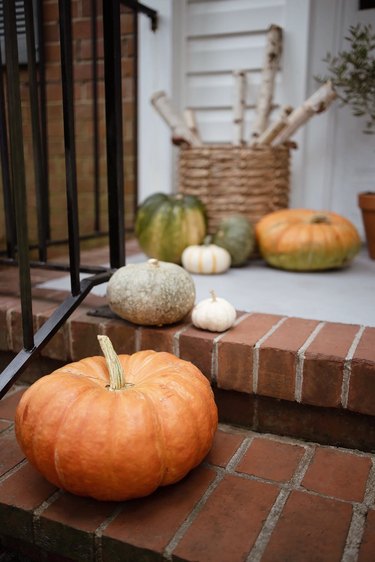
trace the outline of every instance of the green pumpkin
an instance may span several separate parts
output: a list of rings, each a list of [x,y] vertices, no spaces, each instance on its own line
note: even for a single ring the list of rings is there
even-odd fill
[[[141,248],[148,257],[179,264],[183,250],[188,246],[202,243],[206,233],[206,215],[203,203],[197,197],[179,194],[175,195],[169,195],[161,193],[157,193],[148,197],[139,208],[136,217],[135,233]]]
[[[224,248],[230,253],[232,262],[231,261],[232,266],[239,266],[244,264],[250,256],[254,249],[255,245],[255,236],[253,227],[247,218],[241,215],[231,215],[221,220],[217,231],[213,237],[213,243]]]

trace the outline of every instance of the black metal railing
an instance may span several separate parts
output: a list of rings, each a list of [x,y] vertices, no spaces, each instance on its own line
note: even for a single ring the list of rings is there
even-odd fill
[[[72,17],[70,0],[58,0],[63,120],[69,264],[52,263],[47,258],[49,246],[64,241],[51,239],[49,204],[48,149],[46,102],[46,84],[42,0],[24,2],[26,29],[28,87],[30,108],[37,217],[37,243],[29,244],[27,208],[28,198],[25,173],[20,72],[18,54],[15,0],[7,0],[4,4],[5,44],[5,65],[0,65],[0,150],[6,246],[0,257],[0,264],[16,265],[19,269],[23,338],[24,347],[0,375],[0,398],[4,395],[31,361],[37,351],[43,347],[95,286],[108,280],[115,269],[125,264],[124,180],[123,161],[121,42],[120,13],[122,5],[133,11],[135,20],[139,12],[150,17],[153,31],[157,25],[157,13],[134,0],[102,0],[104,55],[104,68],[108,212],[110,267],[83,267],[80,261],[80,240],[77,177],[76,128],[74,105],[74,76],[72,42]],[[31,278],[31,266],[70,271],[71,294],[34,335],[33,328]],[[98,107],[97,1],[91,0],[93,111],[93,148],[95,164],[92,177],[95,209],[94,234],[101,234],[100,215],[100,191],[98,166],[100,147]],[[38,64],[36,60],[34,21],[37,20],[38,46]],[[90,272],[91,276],[81,281],[80,272]],[[37,259],[31,259],[29,252],[37,248]]]

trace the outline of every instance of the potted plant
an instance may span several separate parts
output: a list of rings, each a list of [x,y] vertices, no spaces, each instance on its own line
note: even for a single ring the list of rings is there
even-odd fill
[[[346,39],[349,45],[348,50],[341,51],[334,57],[329,52],[323,61],[327,63],[328,76],[316,78],[320,82],[331,81],[343,105],[347,104],[351,107],[353,115],[364,119],[364,134],[375,134],[375,36],[370,25],[359,24],[350,28]],[[358,204],[361,209],[370,258],[375,259],[375,192],[358,193]]]

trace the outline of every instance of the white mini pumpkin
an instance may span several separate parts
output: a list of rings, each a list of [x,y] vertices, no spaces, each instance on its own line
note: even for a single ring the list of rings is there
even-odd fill
[[[211,297],[201,301],[193,308],[192,315],[192,322],[195,327],[215,332],[222,332],[232,327],[236,319],[236,311],[232,304],[225,299],[217,297],[214,291],[211,291]]]
[[[231,264],[231,258],[230,254],[226,249],[214,244],[206,243],[202,245],[193,245],[189,246],[183,251],[181,259],[184,268],[191,273],[204,274],[212,274],[223,273],[228,270]]]

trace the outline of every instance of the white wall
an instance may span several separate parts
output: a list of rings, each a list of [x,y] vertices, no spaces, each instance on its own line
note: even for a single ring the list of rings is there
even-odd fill
[[[147,18],[141,18],[140,31],[140,128],[139,133],[140,181],[139,200],[156,191],[172,192],[176,185],[174,172],[176,151],[171,145],[169,129],[150,106],[150,96],[157,90],[166,90],[179,110],[189,105],[195,109],[202,137],[207,142],[230,142],[233,92],[231,71],[246,68],[248,89],[246,119],[246,131],[249,136],[259,79],[266,29],[272,22],[281,25],[284,31],[283,42],[283,56],[275,94],[275,104],[280,105],[289,104],[297,106],[319,87],[313,76],[325,71],[322,60],[328,50],[334,53],[345,46],[344,36],[349,26],[359,21],[372,21],[375,27],[375,9],[358,13],[356,0],[223,0],[148,0],[147,4],[156,9],[160,16],[160,27],[154,35],[150,30]],[[374,189],[375,167],[375,138],[362,134],[360,120],[352,117],[349,108],[340,108],[336,102],[327,112],[315,117],[299,131],[295,138],[299,147],[292,155],[292,190],[291,205],[334,210],[350,218],[363,234],[362,224],[356,201],[357,191]]]
[[[139,81],[138,85],[139,97],[139,129],[138,133],[139,145],[138,149],[139,163],[139,180],[138,199],[141,203],[149,194],[156,192],[170,192],[171,188],[172,168],[172,154],[170,148],[170,140],[167,128],[152,108],[150,102],[151,95],[156,91],[161,90],[172,91],[172,67],[173,53],[172,30],[173,5],[172,0],[148,0],[146,5],[158,11],[159,16],[158,29],[155,33],[150,30],[150,19],[144,16],[139,16]]]
[[[307,130],[304,147],[306,167],[304,183],[301,193],[301,202],[307,206],[331,209],[346,216],[354,222],[363,237],[363,226],[357,203],[357,192],[375,189],[375,135],[364,135],[362,131],[363,120],[353,117],[349,106],[341,107],[340,102],[336,102],[327,113],[312,121]],[[357,0],[313,0],[310,24],[310,38],[311,52],[309,60],[309,89],[315,87],[314,76],[325,73],[326,69],[322,60],[328,51],[334,54],[349,47],[344,38],[350,25],[354,25],[358,22],[371,23],[375,30],[375,9],[359,11]]]

